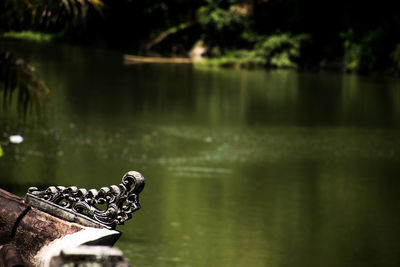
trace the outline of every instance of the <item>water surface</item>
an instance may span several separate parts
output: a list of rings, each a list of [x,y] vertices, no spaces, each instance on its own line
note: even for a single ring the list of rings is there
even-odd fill
[[[303,73],[290,70],[256,71],[207,69],[188,65],[123,65],[122,52],[53,43],[31,43],[2,40],[0,48],[13,51],[33,64],[52,90],[44,122],[30,120],[27,126],[9,122],[8,133],[20,132],[26,138],[22,144],[4,146],[5,155],[0,159],[0,186],[20,195],[30,186],[67,185],[95,188],[118,183],[125,172],[132,169],[139,171],[146,177],[147,184],[141,196],[142,207],[126,225],[118,228],[124,234],[117,244],[135,266],[399,266],[400,262],[400,203],[398,199],[400,180],[400,81],[395,79],[326,73]],[[8,120],[3,116],[3,129]]]

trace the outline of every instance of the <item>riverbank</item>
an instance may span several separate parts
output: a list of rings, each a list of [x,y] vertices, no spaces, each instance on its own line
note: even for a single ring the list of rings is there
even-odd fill
[[[202,68],[208,68],[247,69],[295,69],[311,71],[327,70],[331,71],[364,74],[376,74],[395,77],[400,76],[400,67],[396,67],[396,59],[400,57],[400,48],[392,53],[392,64],[384,68],[374,69],[361,66],[359,60],[353,52],[348,52],[342,57],[332,59],[328,56],[317,61],[307,55],[311,53],[306,51],[310,47],[307,47],[311,37],[305,34],[297,35],[292,35],[288,33],[282,33],[268,36],[258,37],[257,41],[253,44],[251,49],[233,49],[221,51],[218,47],[206,46],[202,40],[195,43],[191,49],[187,48],[186,52],[177,55],[173,53],[164,51],[161,46],[160,51],[136,50],[134,58],[124,58],[124,63],[130,64],[135,63],[190,63]],[[37,42],[52,42],[54,41],[71,43],[71,41],[60,34],[56,34],[28,31],[24,31],[18,32],[13,31],[0,34],[0,38]],[[101,42],[85,45],[104,48],[108,46]],[[127,50],[127,48],[113,47],[112,50]],[[164,45],[174,45],[166,40]],[[71,44],[83,45],[76,41]],[[354,46],[347,44],[350,48],[354,50]]]
[[[47,33],[30,31],[8,31],[10,32],[5,32],[1,34],[0,33],[0,37],[12,39],[16,39],[32,41],[45,42],[51,41],[57,39],[57,37],[60,37],[60,35]]]

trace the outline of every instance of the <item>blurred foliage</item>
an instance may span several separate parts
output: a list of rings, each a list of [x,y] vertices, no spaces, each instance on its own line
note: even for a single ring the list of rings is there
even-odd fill
[[[251,68],[263,66],[283,68],[293,68],[298,66],[297,61],[300,56],[301,47],[305,43],[310,40],[310,36],[306,34],[301,34],[293,36],[288,33],[281,33],[277,34],[273,34],[268,36],[258,35],[247,36],[246,38],[254,43],[252,48],[247,50],[241,49],[225,51],[222,55],[216,58],[208,59],[203,63],[210,65],[217,65],[223,67],[230,67],[232,66],[242,68]]]
[[[187,29],[193,25],[190,23],[182,23],[182,24],[170,28],[165,31],[164,31],[151,41],[146,44],[146,49],[149,50],[155,46],[162,42],[172,35]]]
[[[74,31],[80,32],[86,28],[86,21],[93,12],[102,14],[104,7],[104,3],[100,0],[14,0],[3,0],[0,4],[0,17],[1,31],[17,31],[30,30],[48,32],[59,32],[61,31],[77,35]]]
[[[231,30],[235,30],[243,28],[248,23],[249,13],[247,6],[239,1],[234,1],[232,0],[228,1],[218,0],[220,1],[210,0],[206,0],[205,5],[200,7],[197,11],[197,18],[199,23],[204,26],[211,28],[216,31]]]
[[[214,47],[214,50],[242,48],[246,41],[240,38],[242,32],[248,31],[251,21],[251,6],[246,1],[234,0],[206,0],[197,10],[196,15],[196,19],[206,34],[204,40],[207,46]]]
[[[195,61],[196,65],[200,66],[215,67],[241,68],[248,69],[263,67],[266,65],[266,61],[264,57],[258,55],[256,50],[231,50],[225,52],[224,55],[214,58],[209,58],[199,61]]]
[[[71,27],[74,31],[80,28],[84,28],[86,24],[86,19],[92,10],[102,13],[104,5],[101,0],[60,0],[56,1],[42,0],[32,0],[31,4],[32,24],[40,30],[42,29],[47,30],[69,30]]]
[[[82,42],[96,42],[105,45],[128,48],[133,51],[141,51],[145,53],[150,49],[154,53],[185,56],[200,39],[206,49],[205,57],[249,58],[241,54],[248,52],[234,52],[241,56],[231,55],[233,51],[257,50],[257,55],[265,58],[267,66],[286,67],[290,66],[311,67],[331,67],[353,71],[364,72],[393,69],[400,72],[400,68],[396,62],[396,47],[400,42],[400,23],[399,4],[394,1],[384,1],[379,5],[359,0],[350,1],[340,0],[317,1],[279,0],[150,0],[143,1],[125,0],[2,0],[0,4],[0,32],[19,31],[27,30],[61,34],[71,40]]]
[[[30,1],[26,0],[21,1],[17,0],[4,0],[0,2],[0,31],[8,31],[13,30],[18,31],[23,30],[26,26],[30,24],[31,11],[30,10],[32,5],[31,5]]]
[[[28,31],[21,31],[19,32],[12,31],[8,32],[3,33],[3,37],[15,39],[20,39],[36,41],[43,42],[50,41],[54,39],[55,38],[55,34],[44,33]]]
[[[363,72],[368,72],[377,69],[383,69],[388,68],[395,63],[394,67],[396,68],[400,67],[396,63],[396,44],[392,41],[396,38],[392,37],[389,31],[382,27],[377,28],[369,31],[361,35],[356,33],[352,28],[340,34],[343,40],[343,46],[344,50],[343,63],[345,70]]]
[[[348,31],[341,33],[341,37],[343,38],[344,54],[343,58],[344,68],[347,70],[357,70],[359,66],[360,62],[361,54],[361,45],[357,43],[354,39],[354,33],[353,29],[349,29]]]
[[[255,45],[255,49],[259,55],[263,57],[266,61],[269,66],[278,67],[297,67],[295,60],[300,57],[300,53],[301,45],[306,41],[310,39],[310,36],[306,34],[301,34],[293,36],[288,33],[283,33],[279,34],[276,34],[261,38]]]
[[[49,94],[49,90],[45,83],[35,75],[34,68],[25,62],[24,60],[15,58],[10,52],[4,52],[0,54],[0,100],[4,110],[8,109],[13,104],[13,100],[16,96],[16,105],[19,113],[25,116],[31,111],[35,111],[38,116],[40,116],[43,110],[45,97]]]

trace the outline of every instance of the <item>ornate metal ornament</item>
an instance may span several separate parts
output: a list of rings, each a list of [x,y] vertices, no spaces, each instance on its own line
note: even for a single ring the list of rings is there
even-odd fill
[[[25,198],[26,203],[41,210],[53,215],[69,221],[92,227],[114,229],[117,225],[124,224],[124,222],[132,217],[132,213],[140,208],[139,199],[139,194],[144,187],[145,183],[144,178],[139,172],[133,171],[129,171],[123,176],[121,184],[108,187],[104,187],[99,190],[92,189],[88,190],[81,188],[79,189],[75,186],[66,187],[62,186],[49,186],[45,191],[40,191],[35,187],[29,188]]]

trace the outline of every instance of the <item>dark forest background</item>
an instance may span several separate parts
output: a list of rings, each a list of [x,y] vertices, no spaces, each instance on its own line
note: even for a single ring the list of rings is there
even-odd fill
[[[155,0],[33,0],[3,0],[0,4],[0,32],[4,34],[8,32],[30,31],[55,34],[59,38],[75,42],[127,49],[143,55],[188,56],[194,47],[203,47],[205,58],[221,58],[226,57],[257,62],[270,67],[298,67],[311,69],[328,68],[365,73],[373,71],[383,71],[398,74],[400,67],[400,14],[397,1],[368,1],[354,0],[350,1],[338,0],[332,1],[300,0],[171,0],[167,1]]]

